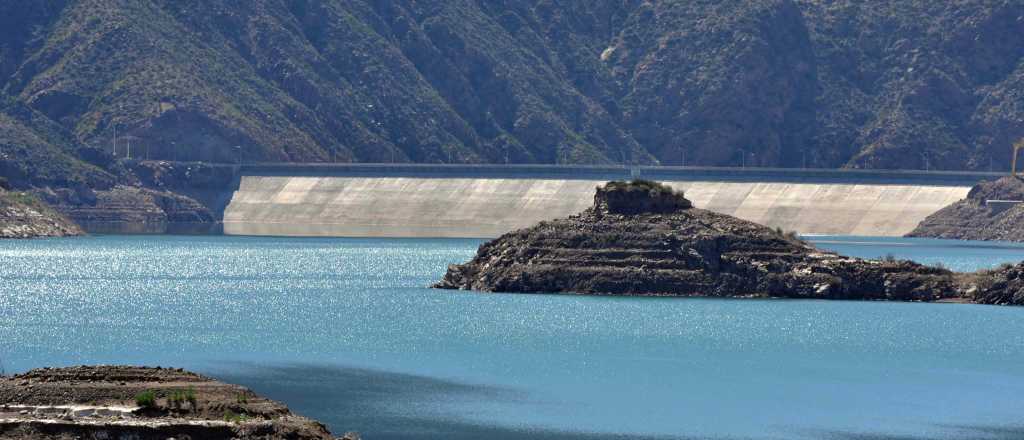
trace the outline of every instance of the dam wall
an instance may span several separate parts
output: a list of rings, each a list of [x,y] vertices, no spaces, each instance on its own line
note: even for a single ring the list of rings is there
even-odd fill
[[[242,178],[224,214],[224,233],[235,235],[384,237],[450,237],[489,238],[548,219],[567,216],[591,206],[595,187],[609,180],[642,177],[660,180],[684,191],[697,207],[804,234],[901,236],[913,229],[924,217],[964,197],[975,182],[986,176],[963,173],[854,173],[823,170],[808,172],[751,170],[695,169],[665,169],[494,167],[453,169],[409,166],[393,168],[352,167],[243,167]]]

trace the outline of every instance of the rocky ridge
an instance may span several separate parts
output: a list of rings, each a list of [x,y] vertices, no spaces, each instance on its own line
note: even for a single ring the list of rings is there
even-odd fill
[[[928,216],[912,231],[906,236],[950,239],[1000,241],[1024,241],[1024,202],[1024,188],[1024,179],[1012,176],[1007,176],[994,181],[983,182],[972,188],[967,197]]]
[[[743,2],[607,0],[588,2],[477,0],[443,2],[344,0],[257,0],[241,3],[218,0],[187,5],[167,0],[66,0],[0,5],[0,133],[0,162],[17,181],[110,180],[110,175],[79,161],[99,147],[124,158],[131,140],[134,156],[165,160],[258,161],[601,163],[632,161],[642,163],[882,168],[985,169],[1005,155],[1008,143],[1024,134],[1024,39],[1024,5],[1015,0],[961,1],[752,0]]]
[[[819,250],[790,234],[729,216],[691,207],[682,195],[654,182],[612,183],[597,189],[594,206],[570,218],[543,222],[533,227],[515,231],[482,245],[474,258],[466,264],[450,266],[443,279],[433,287],[498,292],[553,292],[607,295],[637,295],[806,298],[924,301],[951,300],[961,298],[959,278],[949,270],[905,261],[877,261],[847,257]]]
[[[324,425],[291,412],[283,404],[263,398],[243,387],[224,383],[193,373],[177,369],[118,366],[82,366],[63,368],[43,368],[12,376],[0,377],[0,439],[8,440],[90,438],[130,438],[142,440],[191,439],[334,440]],[[356,440],[357,435],[348,433],[343,439]]]

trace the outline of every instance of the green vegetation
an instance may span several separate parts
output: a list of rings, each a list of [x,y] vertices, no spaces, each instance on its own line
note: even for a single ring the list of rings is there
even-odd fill
[[[223,417],[223,421],[239,424],[237,423],[242,423],[250,419],[250,417],[244,413],[238,414],[229,409],[224,412]]]
[[[236,397],[236,401],[239,405],[243,405],[248,403],[248,397],[243,393],[239,393]]]
[[[137,405],[143,408],[156,408],[156,395],[155,391],[148,390],[135,395],[135,401]]]
[[[182,409],[187,402],[190,406],[194,410],[197,406],[197,400],[195,391],[193,387],[190,387],[185,390],[175,390],[170,393],[168,397],[168,406],[174,409]]]

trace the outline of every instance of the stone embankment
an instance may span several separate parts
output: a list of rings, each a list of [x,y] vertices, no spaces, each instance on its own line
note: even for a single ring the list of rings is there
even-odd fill
[[[244,387],[223,383],[200,375],[177,369],[113,366],[78,367],[32,370],[27,373],[0,378],[0,439],[20,440],[39,439],[108,438],[157,439],[200,439],[323,440],[334,439],[324,425],[291,412],[284,405],[259,396]],[[352,440],[359,437],[351,432],[342,438]]]
[[[12,192],[0,189],[0,238],[23,238],[71,236],[82,235],[83,231],[75,224],[28,193]]]
[[[1024,180],[1018,177],[1009,176],[993,181],[983,182],[971,189],[967,197],[944,208],[927,217],[911,232],[907,236],[951,239],[980,240],[1024,241],[1024,202]]]
[[[509,233],[481,246],[476,256],[468,263],[450,266],[444,278],[433,287],[497,292],[736,297],[770,297],[916,301],[947,301],[1021,303],[1020,294],[1012,301],[990,301],[972,296],[984,292],[995,298],[999,288],[993,273],[961,274],[908,261],[858,259],[824,251],[800,240],[796,235],[726,215],[691,207],[683,195],[657,183],[640,181],[627,184],[615,181],[597,190],[593,206],[580,214]]]

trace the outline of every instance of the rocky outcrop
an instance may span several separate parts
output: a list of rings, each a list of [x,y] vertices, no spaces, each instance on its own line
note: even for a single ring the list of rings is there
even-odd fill
[[[971,189],[966,198],[938,211],[924,219],[907,237],[920,237],[971,240],[987,240],[1024,241],[1024,179],[1008,176],[995,181],[983,182]]]
[[[10,440],[90,438],[94,439],[111,438],[155,439],[186,438],[198,439],[325,440],[334,439],[324,425],[293,413],[280,403],[262,397],[243,387],[224,383],[203,376],[178,369],[113,366],[83,366],[79,367],[35,369],[22,374],[0,378],[0,439]],[[344,439],[356,439],[357,435],[349,434]]]
[[[680,201],[675,210],[666,210],[665,199],[682,200],[681,195],[662,185],[646,182],[631,184],[616,182],[597,189],[594,206],[573,217],[540,223],[534,227],[512,232],[481,246],[476,256],[469,263],[450,266],[443,279],[433,287],[501,292],[558,292],[583,294],[806,298],[933,301],[960,297],[955,275],[947,270],[906,261],[876,261],[846,257],[817,249],[790,234],[726,215],[691,207]]]
[[[596,189],[595,201],[603,206],[609,213],[620,214],[669,213],[692,207],[692,203],[681,192],[677,192],[666,186],[650,181],[636,180],[630,183],[622,182],[612,182]]]
[[[0,238],[18,238],[57,237],[83,235],[83,231],[80,227],[33,196],[25,193],[15,192],[10,192],[0,189]]]
[[[1024,262],[1013,265],[1004,265],[996,269],[978,272],[974,274],[967,274],[963,276],[963,288],[970,298],[975,302],[983,304],[1004,305],[1024,305]]]
[[[98,233],[207,233],[217,226],[216,218],[207,207],[193,199],[173,192],[131,186],[119,185],[111,189],[94,191],[87,187],[44,189],[36,192],[55,208],[91,232]]]

